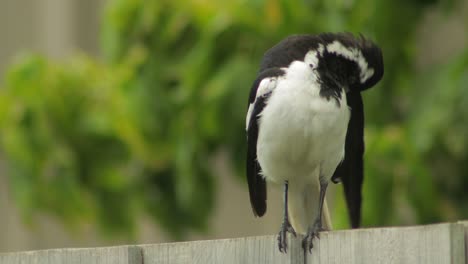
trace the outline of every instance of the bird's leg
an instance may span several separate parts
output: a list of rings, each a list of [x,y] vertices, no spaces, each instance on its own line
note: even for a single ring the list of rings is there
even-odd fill
[[[288,212],[288,181],[285,181],[284,185],[283,198],[283,204],[284,202],[283,211],[283,222],[280,229],[278,236],[278,244],[280,252],[285,253],[287,253],[287,232],[289,232],[295,236],[296,236],[296,233],[289,221]]]
[[[324,231],[326,231],[325,230],[322,225],[322,216],[324,200],[326,191],[328,184],[328,182],[324,182],[320,181],[319,211],[318,215],[314,222],[312,226],[308,228],[308,231],[306,236],[303,240],[302,242],[302,246],[305,252],[308,249],[310,253],[311,253],[313,246],[313,240],[315,237],[320,238],[319,236],[319,232]]]

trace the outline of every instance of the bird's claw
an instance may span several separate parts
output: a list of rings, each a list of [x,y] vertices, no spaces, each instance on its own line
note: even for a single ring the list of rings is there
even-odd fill
[[[302,246],[304,250],[304,252],[308,250],[310,254],[311,253],[312,253],[313,244],[313,240],[316,236],[318,240],[319,238],[320,240],[320,232],[325,231],[327,230],[323,228],[321,224],[321,222],[316,222],[308,231],[302,242]]]
[[[290,225],[289,221],[285,221],[281,226],[278,236],[278,243],[279,251],[283,253],[287,253],[287,234],[288,232],[292,234],[295,238],[297,236],[295,231],[291,224]]]

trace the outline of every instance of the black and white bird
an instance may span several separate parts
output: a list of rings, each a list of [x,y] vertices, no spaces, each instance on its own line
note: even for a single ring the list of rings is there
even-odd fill
[[[362,98],[360,92],[373,86],[382,78],[384,70],[381,50],[372,42],[361,36],[356,37],[349,33],[325,33],[317,35],[296,35],[288,37],[266,52],[261,63],[259,73],[251,88],[246,124],[248,149],[247,154],[247,175],[251,205],[255,216],[263,216],[266,211],[266,181],[284,185],[284,218],[278,237],[279,248],[282,253],[287,251],[287,232],[305,234],[303,249],[311,251],[313,238],[318,236],[320,231],[330,229],[331,225],[326,204],[324,200],[327,187],[330,180],[343,182],[349,210],[353,227],[358,226],[360,219],[361,187],[363,178],[364,126],[364,116]]]

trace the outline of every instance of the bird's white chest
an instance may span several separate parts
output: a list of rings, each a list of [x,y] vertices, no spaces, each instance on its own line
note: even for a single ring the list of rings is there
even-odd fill
[[[343,91],[339,105],[333,97],[328,100],[320,96],[320,89],[313,75],[300,74],[296,76],[287,76],[279,82],[277,87],[269,99],[267,104],[261,114],[259,128],[259,135],[257,143],[257,157],[265,177],[269,180],[278,182],[298,177],[310,177],[318,169],[325,174],[332,174],[344,156],[344,148],[347,126],[349,121],[350,113],[346,100],[346,96]],[[333,175],[324,175],[328,178]]]

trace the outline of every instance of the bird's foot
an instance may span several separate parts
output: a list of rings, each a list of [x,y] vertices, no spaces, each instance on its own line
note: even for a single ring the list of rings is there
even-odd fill
[[[278,235],[278,243],[279,251],[283,253],[287,253],[287,234],[288,232],[292,234],[295,238],[296,237],[296,233],[294,229],[288,220],[284,220],[282,224]]]
[[[324,231],[326,231],[327,230],[323,228],[322,225],[321,221],[315,221],[315,222],[308,230],[307,234],[304,238],[302,242],[302,246],[304,250],[304,252],[309,251],[309,253],[312,253],[313,244],[313,240],[316,236],[319,240],[320,239],[320,235],[319,232]]]

